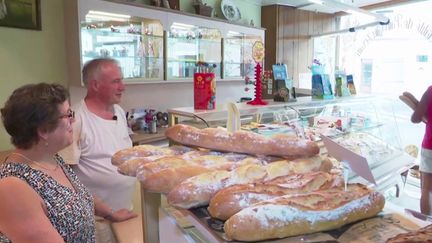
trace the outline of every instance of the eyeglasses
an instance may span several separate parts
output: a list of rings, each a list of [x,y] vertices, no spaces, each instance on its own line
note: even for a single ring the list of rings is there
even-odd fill
[[[72,110],[70,108],[67,112],[67,114],[59,116],[59,119],[67,118],[71,119],[75,118],[75,112]]]

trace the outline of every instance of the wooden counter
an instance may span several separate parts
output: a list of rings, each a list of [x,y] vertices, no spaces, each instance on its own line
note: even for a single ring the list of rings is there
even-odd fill
[[[132,141],[134,146],[136,145],[153,143],[162,141],[166,140],[165,133],[166,127],[162,127],[157,129],[157,133],[155,133],[153,134],[142,131],[135,131],[131,136]]]
[[[139,213],[138,217],[134,218],[121,222],[116,222],[112,223],[112,226],[113,232],[118,243],[144,243],[143,236],[142,217]]]

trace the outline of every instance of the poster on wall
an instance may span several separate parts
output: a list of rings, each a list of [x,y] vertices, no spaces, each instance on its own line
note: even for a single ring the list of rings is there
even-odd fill
[[[0,0],[0,27],[6,27],[27,29],[36,30],[41,30],[40,2],[40,0]]]

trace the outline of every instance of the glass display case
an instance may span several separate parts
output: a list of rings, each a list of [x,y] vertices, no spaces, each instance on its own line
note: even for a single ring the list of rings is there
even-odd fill
[[[242,103],[237,104],[243,129],[250,130],[268,136],[278,133],[290,133],[305,138],[314,140],[321,146],[321,154],[328,154],[321,140],[320,135],[325,135],[346,148],[366,158],[378,185],[373,185],[377,190],[384,191],[394,186],[398,187],[400,182],[400,173],[413,163],[415,159],[403,152],[396,117],[392,110],[396,101],[380,97],[362,97],[358,96],[337,98],[330,100],[316,100],[309,97],[298,97],[296,102],[283,103],[270,101],[268,105],[262,106],[253,106]],[[227,125],[228,110],[220,105],[216,110],[195,110],[191,107],[169,109],[170,119],[170,125],[178,123],[190,124],[198,127],[217,126],[223,126]],[[349,182],[358,182],[369,185],[370,183],[350,171]]]
[[[228,48],[228,52],[239,51],[233,60],[242,70],[250,63],[247,51],[252,48],[246,48],[248,36],[258,36],[260,40],[264,39],[265,29],[231,23],[227,21],[215,20],[211,18],[205,18],[163,8],[157,8],[136,2],[128,1],[80,0],[69,0],[64,2],[65,22],[65,34],[66,50],[68,58],[67,69],[67,78],[72,85],[82,86],[81,70],[86,61],[100,57],[110,57],[118,60],[123,71],[124,83],[156,83],[168,81],[191,82],[198,62],[206,63],[215,72],[217,80],[226,79],[236,79],[232,77],[244,76],[244,70],[225,77],[222,73],[223,68],[222,39],[226,37],[229,31],[237,31],[244,34],[239,45],[235,44],[232,48]]]
[[[223,78],[243,78],[247,76],[254,77],[255,73],[255,68],[256,64],[252,56],[252,47],[256,41],[262,41],[259,36],[251,36],[236,32],[232,31],[229,31],[226,38],[224,38],[223,42],[224,46],[223,57]]]
[[[80,26],[81,36],[81,52],[82,64],[92,59],[102,57],[109,57],[117,60],[122,68],[125,82],[133,82],[137,79],[144,80],[163,80],[163,71],[164,67],[163,58],[163,25],[157,20],[149,19],[120,14],[111,13],[91,10],[86,15]]]
[[[205,63],[216,75],[216,77],[221,77],[221,55],[222,41],[221,32],[217,29],[205,28],[192,25],[174,22],[167,34],[167,79],[192,78],[196,67],[197,63]]]

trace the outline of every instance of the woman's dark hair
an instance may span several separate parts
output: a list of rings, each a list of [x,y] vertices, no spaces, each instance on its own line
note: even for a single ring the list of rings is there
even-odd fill
[[[59,106],[69,98],[69,93],[63,86],[56,84],[38,83],[40,84],[33,84],[25,85],[15,90],[6,102],[4,107],[0,110],[3,124],[6,130],[11,137],[11,141],[17,148],[24,149],[28,149],[39,142],[39,137],[37,131],[38,128],[44,129],[48,132],[53,131],[57,126],[60,114],[59,110]]]

